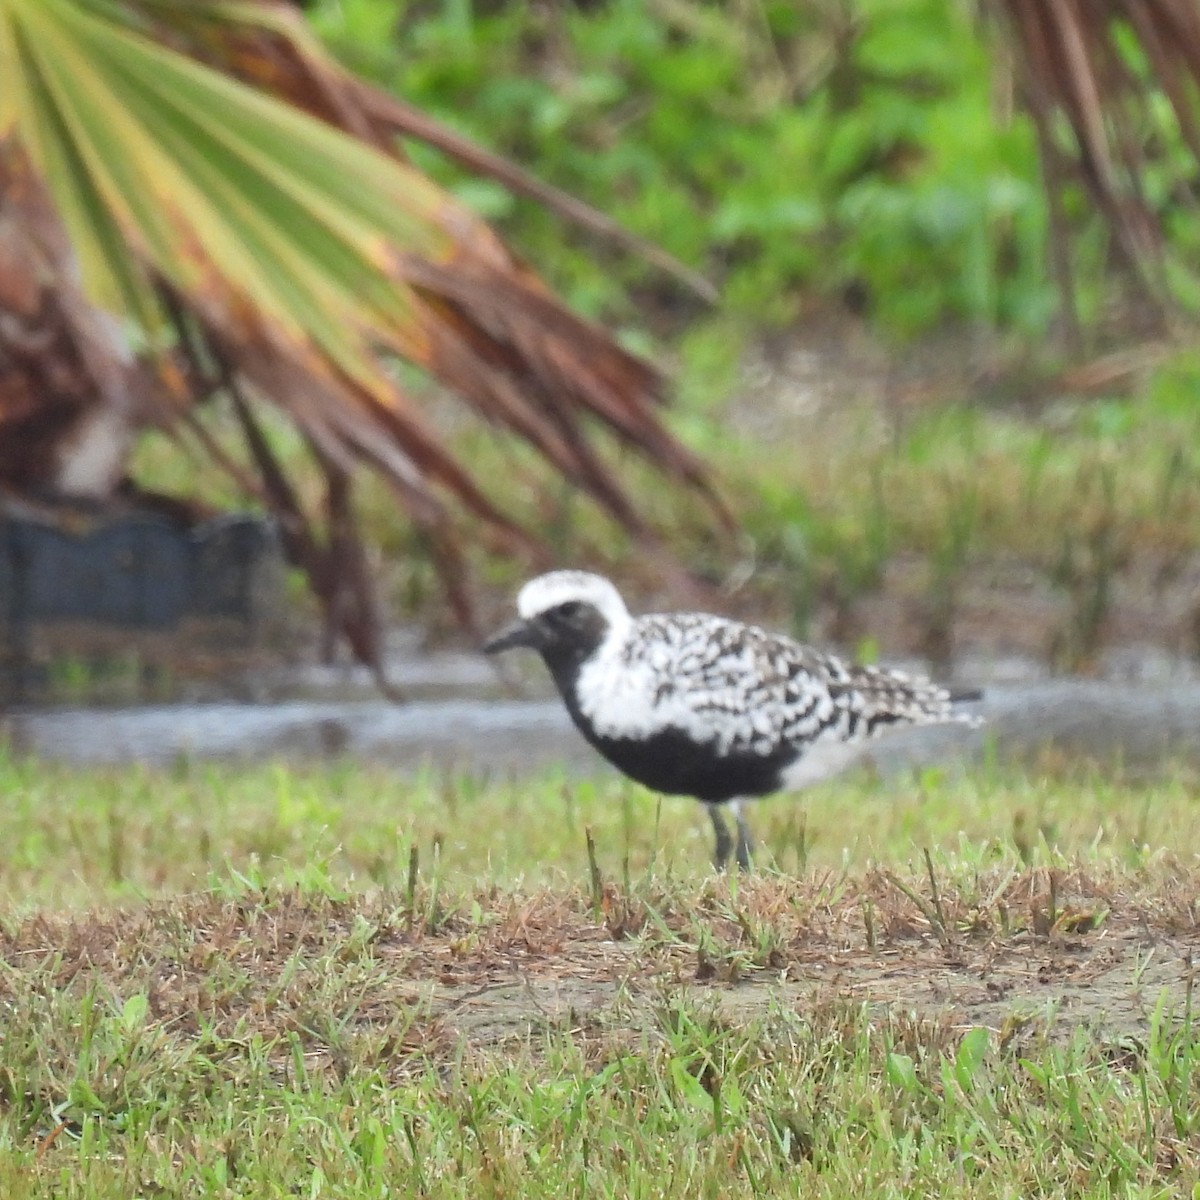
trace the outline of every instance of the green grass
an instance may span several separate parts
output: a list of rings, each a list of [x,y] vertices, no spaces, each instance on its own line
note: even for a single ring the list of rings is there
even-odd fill
[[[171,773],[139,768],[75,770],[0,759],[0,896],[9,907],[75,908],[97,902],[132,902],[207,888],[213,878],[242,877],[256,884],[395,889],[406,885],[414,847],[423,873],[437,868],[458,892],[480,884],[539,889],[585,882],[588,872],[584,829],[593,831],[600,868],[611,877],[670,877],[694,882],[707,874],[713,832],[701,806],[686,799],[659,797],[614,777],[490,781],[431,772],[409,780],[380,768],[353,765],[232,767],[182,763]],[[1194,787],[1186,775],[1171,783],[1132,784],[1094,774],[1075,784],[997,770],[968,775],[933,769],[902,780],[833,782],[800,798],[777,797],[750,807],[761,864],[783,872],[864,871],[874,863],[904,861],[929,846],[987,863],[1015,853],[1027,865],[1045,864],[1056,854],[1084,853],[1136,868],[1160,845],[1185,858],[1200,854]]]
[[[966,775],[938,771],[884,784],[860,777],[755,807],[752,816],[764,850],[754,877],[715,877],[707,867],[710,831],[698,805],[656,797],[612,779],[479,780],[430,774],[414,779],[352,764],[79,771],[0,758],[0,1008],[0,1193],[6,1197],[373,1196],[1178,1196],[1200,1182],[1200,1066],[1185,955],[1194,941],[1200,836],[1193,779],[1185,773],[1148,783],[1082,772],[1063,777],[984,765]],[[1113,1011],[1086,1000],[1104,989]]]

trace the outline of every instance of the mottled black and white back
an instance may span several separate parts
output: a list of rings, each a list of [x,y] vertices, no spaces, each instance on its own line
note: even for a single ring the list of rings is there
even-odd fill
[[[731,805],[738,821],[738,863],[749,865],[749,835],[739,807],[740,800],[796,788],[829,776],[861,755],[862,743],[895,726],[978,721],[955,710],[949,691],[939,685],[895,671],[856,665],[753,626],[712,615],[691,613],[631,616],[615,587],[600,575],[562,570],[530,580],[517,595],[518,621],[484,646],[491,653],[521,644],[540,651],[576,725],[598,752],[630,777],[662,793],[691,795],[709,805],[717,834],[717,864],[723,867],[733,845],[717,806]]]

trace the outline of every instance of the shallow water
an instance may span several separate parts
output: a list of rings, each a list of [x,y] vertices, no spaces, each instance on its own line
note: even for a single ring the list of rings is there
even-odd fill
[[[489,673],[469,681],[480,688],[472,697],[417,699],[403,705],[363,698],[293,699],[261,703],[204,703],[105,709],[63,709],[9,713],[0,725],[16,750],[48,759],[83,764],[142,762],[166,765],[184,757],[202,760],[265,760],[349,756],[415,770],[427,765],[513,773],[559,763],[581,770],[598,769],[598,760],[574,730],[557,698],[515,699],[483,695],[485,681],[494,693],[496,678]],[[1128,768],[1145,769],[1178,760],[1200,763],[1200,682],[1139,685],[1077,679],[990,685],[982,702],[971,707],[986,719],[982,729],[949,726],[904,731],[868,745],[863,754],[883,773],[936,763],[972,760],[993,752],[1002,758],[1030,759],[1052,748],[1064,757],[1120,762]]]

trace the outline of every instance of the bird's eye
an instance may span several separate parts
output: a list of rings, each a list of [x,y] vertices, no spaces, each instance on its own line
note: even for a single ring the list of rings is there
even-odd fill
[[[573,602],[567,602],[559,606],[559,611],[561,615],[567,619],[573,619],[579,615],[582,610],[582,603],[571,601]]]

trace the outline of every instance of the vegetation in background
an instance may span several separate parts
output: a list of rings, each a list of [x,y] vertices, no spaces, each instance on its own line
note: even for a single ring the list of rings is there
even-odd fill
[[[719,283],[727,311],[758,326],[788,323],[816,297],[843,297],[893,334],[910,335],[955,321],[1042,338],[1060,288],[1069,321],[1101,317],[1120,271],[1133,272],[1160,303],[1164,269],[1176,300],[1195,308],[1195,282],[1187,267],[1188,248],[1200,233],[1188,196],[1197,148],[1193,77],[1200,23],[1187,6],[1156,0],[1144,4],[1027,6],[996,0],[855,0],[818,4],[613,0],[603,3],[393,3],[389,0],[307,0],[314,24],[344,60],[671,250]],[[637,262],[595,264],[592,246],[564,254],[555,222],[494,186],[460,179],[461,191],[549,264],[574,299],[595,311],[631,313],[630,301],[660,320],[677,300]]]
[[[890,331],[913,334],[950,319],[1042,334],[1055,299],[1045,265],[1046,222],[1032,126],[998,93],[1005,76],[970,4],[954,0],[866,0],[828,5],[667,3],[393,4],[384,0],[317,0],[309,6],[314,25],[347,62],[587,201],[706,272],[720,287],[725,311],[758,328],[792,322],[817,297],[848,297]],[[589,312],[618,312],[634,325],[669,318],[680,297],[637,262],[598,261],[595,245],[565,250],[559,225],[496,187],[457,178],[459,191],[493,217]]]
[[[1055,295],[1047,252],[1050,226],[1033,122],[1014,104],[1019,76],[992,10],[961,0],[865,0],[808,6],[661,0],[651,3],[394,4],[383,0],[313,0],[307,15],[345,63],[556,184],[580,195],[643,237],[657,240],[722,287],[721,307],[707,315],[674,279],[589,237],[579,240],[542,206],[408,138],[416,162],[489,217],[586,312],[620,324],[625,342],[672,362],[681,406],[673,426],[690,448],[719,465],[721,487],[750,533],[741,553],[715,539],[710,515],[664,490],[636,459],[620,462],[627,512],[672,511],[680,557],[718,585],[745,578],[764,607],[796,627],[855,642],[860,601],[888,587],[890,565],[914,560],[923,573],[920,647],[947,658],[971,572],[1018,560],[1068,602],[1064,627],[1047,640],[1058,664],[1086,667],[1103,641],[1121,580],[1148,557],[1165,578],[1178,577],[1196,548],[1193,365],[1185,353],[1132,388],[1121,378],[1085,402],[1013,404],[1030,392],[1054,397],[1054,384],[1013,380],[971,397],[972,377],[902,416],[854,410],[841,425],[762,436],[736,427],[742,351],[772,329],[788,330],[828,303],[865,313],[867,326],[897,341],[950,329],[947,354],[967,358],[994,337],[1019,348],[1010,358],[1053,356]],[[551,557],[641,572],[639,542],[576,500],[527,449],[461,422],[428,384],[406,373],[404,390],[428,407],[454,458],[484,481],[503,481],[505,515],[546,534]],[[361,494],[372,543],[357,565],[360,575],[381,576],[398,611],[436,621],[438,532],[397,520],[394,493],[372,483]],[[1117,326],[1142,329],[1136,309],[1114,302],[1111,235],[1080,189],[1059,191],[1072,232],[1076,297],[1099,342]],[[225,505],[239,502],[238,488],[218,481],[195,448],[190,462],[160,439],[145,439],[134,460],[140,479],[165,491],[190,490]],[[491,542],[467,550],[479,578],[508,590],[529,562],[489,558]],[[304,436],[266,418],[263,442],[281,464],[301,463],[310,449]],[[331,497],[310,472],[293,472],[294,500],[304,513],[327,510]],[[236,416],[213,413],[207,428],[226,446],[240,437]],[[1162,153],[1182,164],[1182,143],[1165,138]],[[1140,77],[1144,64],[1131,44],[1127,69]],[[1188,208],[1170,208],[1172,226],[1188,224]],[[725,594],[721,604],[755,603]]]
[[[838,639],[853,644],[854,611],[865,597],[883,591],[886,573],[897,561],[918,564],[919,593],[912,605],[920,626],[917,648],[945,662],[962,609],[957,584],[1019,567],[1065,603],[1060,626],[1047,631],[1041,652],[1059,669],[1089,667],[1104,644],[1117,590],[1132,577],[1150,609],[1172,580],[1190,578],[1200,544],[1200,407],[1195,402],[1196,362],[1185,356],[1160,371],[1140,396],[1059,402],[1038,413],[1004,411],[969,405],[940,408],[893,429],[868,414],[841,436],[822,436],[814,446],[755,449],[738,466],[758,477],[757,502],[745,519],[766,576],[792,598],[795,627],[806,631],[820,612]],[[1178,654],[1200,654],[1184,618],[1165,636]]]
[[[853,616],[862,599],[888,586],[889,569],[906,560],[923,572],[919,648],[947,658],[961,610],[964,581],[997,565],[1021,564],[1067,605],[1046,651],[1061,667],[1092,662],[1103,643],[1121,582],[1149,560],[1164,579],[1178,577],[1197,552],[1194,365],[1186,352],[1081,395],[1047,377],[1070,323],[1054,319],[1065,268],[1091,346],[1141,337],[1156,316],[1125,287],[1131,258],[1079,180],[1067,175],[1068,123],[1046,144],[1048,98],[1034,116],[1020,105],[1028,80],[1004,5],[932,0],[852,0],[842,3],[393,4],[381,0],[312,0],[310,18],[340,57],[641,233],[659,241],[722,287],[722,308],[704,316],[639,261],[614,259],[593,243],[567,243],[548,215],[492,185],[470,180],[436,157],[428,168],[497,220],[586,309],[619,321],[637,345],[657,338],[674,364],[683,407],[677,427],[717,463],[751,535],[747,565],[709,552],[703,528],[684,520],[685,559],[722,580],[747,573],[763,599],[790,614],[797,632],[820,631],[853,642],[862,632]],[[982,346],[1008,344],[1008,360],[1038,363],[1032,377],[1010,379],[984,396],[965,396],[972,378],[895,421],[855,405],[849,419],[764,437],[737,432],[739,362],[745,348],[773,328],[800,327],[823,306],[849,307],[898,346],[936,331],[954,330],[942,353],[967,359]],[[1105,129],[1139,142],[1148,218],[1161,221],[1177,254],[1200,229],[1194,209],[1178,202],[1190,159],[1166,95],[1179,71],[1162,76],[1163,92],[1148,85],[1156,58],[1110,14],[1071,7],[1092,57],[1079,68],[1097,73],[1105,55],[1122,57]],[[627,541],[609,536],[550,489],[528,490],[566,552],[633,572]],[[1058,153],[1051,187],[1045,187],[1038,147]],[[1129,87],[1150,98],[1121,123]],[[1177,630],[1170,635],[1185,653],[1198,648]]]
[[[1200,655],[1200,598],[1163,608],[1164,588],[1186,591],[1200,545],[1200,370],[1194,354],[1178,353],[1152,371],[1133,395],[1064,396],[1034,405],[938,402],[907,412],[849,398],[844,407],[803,426],[785,412],[774,417],[776,433],[744,428],[737,396],[684,410],[675,422],[691,446],[714,461],[746,535],[732,548],[687,497],[666,495],[654,476],[630,460],[623,469],[632,496],[639,505],[653,505],[674,530],[677,553],[715,588],[704,603],[856,650],[891,655],[921,653],[943,666],[992,619],[973,615],[970,584],[1000,576],[1020,581],[1002,595],[1025,634],[1021,650],[1067,671],[1092,668],[1109,640],[1119,605],[1139,596],[1148,636],[1176,656]],[[510,505],[521,521],[542,530],[557,561],[591,565],[617,574],[636,604],[665,604],[657,564],[638,555],[636,543],[561,487],[548,486],[533,456],[469,430],[458,430],[452,441],[463,459],[508,482]],[[391,520],[390,498],[384,489],[367,485],[362,492],[362,517],[375,536],[370,563],[395,611],[449,633],[436,579],[415,533]],[[224,503],[236,498],[214,490],[204,463],[181,464],[164,443],[145,443],[138,458],[144,479],[174,477]],[[479,560],[477,575],[504,608],[523,575],[521,564]],[[909,632],[864,623],[864,607],[882,597]],[[1050,614],[1030,617],[1024,605],[1040,595],[1052,602]]]
[[[463,580],[461,511],[478,523],[472,540],[509,553],[537,553],[537,531],[515,526],[502,493],[456,459],[406,386],[397,362],[415,367],[460,397],[477,418],[536,449],[552,469],[652,543],[652,524],[632,505],[593,436],[595,425],[709,499],[718,520],[727,519],[701,465],[663,426],[656,407],[663,400],[660,374],[566,308],[472,211],[402,159],[394,135],[414,127],[409,110],[336,66],[294,11],[276,4],[131,0],[0,0],[0,487],[19,496],[111,503],[123,486],[134,439],[152,424],[184,439],[278,518],[284,546],[325,607],[329,636],[341,635],[361,661],[381,669],[381,625],[352,500],[355,478],[368,467],[390,487],[394,516],[418,527],[460,620],[470,624],[469,595]],[[256,414],[269,402],[298,430],[298,456],[277,456]],[[238,434],[236,449],[214,437],[202,415],[226,405]],[[319,506],[305,506],[295,492],[300,475],[316,475],[325,485]]]

